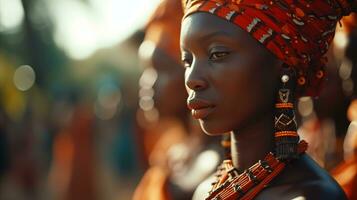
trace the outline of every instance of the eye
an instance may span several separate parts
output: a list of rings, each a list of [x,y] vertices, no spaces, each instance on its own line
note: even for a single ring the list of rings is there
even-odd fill
[[[209,59],[213,61],[222,59],[228,55],[229,55],[229,52],[212,52],[210,55]]]

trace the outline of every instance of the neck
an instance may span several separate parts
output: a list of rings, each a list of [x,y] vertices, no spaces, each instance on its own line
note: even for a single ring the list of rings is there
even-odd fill
[[[231,148],[232,158],[233,164],[239,171],[247,169],[259,160],[262,160],[267,154],[273,150],[274,146],[274,125],[273,114],[269,113],[261,117],[260,118],[244,128],[236,131],[231,131]]]

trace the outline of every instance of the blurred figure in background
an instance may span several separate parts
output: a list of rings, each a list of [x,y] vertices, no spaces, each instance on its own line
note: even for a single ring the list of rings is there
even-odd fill
[[[336,35],[329,51],[327,52],[328,62],[326,66],[327,81],[325,81],[319,98],[315,99],[308,97],[304,97],[299,100],[298,107],[299,112],[302,118],[302,122],[299,130],[300,136],[309,142],[309,148],[307,152],[317,162],[323,167],[330,170],[343,160],[343,141],[350,123],[350,119],[348,119],[346,114],[348,109],[356,94],[356,87],[354,87],[354,81],[356,77],[355,73],[352,69],[351,59],[357,56],[352,54],[356,51],[351,42],[353,37],[350,31],[354,28],[352,17],[347,17],[342,20],[344,26],[338,26],[336,30]],[[324,137],[324,140],[319,139]]]
[[[139,81],[139,103],[140,109],[138,112],[138,122],[141,127],[144,127],[145,131],[151,133],[143,135],[145,157],[149,157],[152,152],[155,145],[159,138],[163,135],[162,132],[167,130],[168,127],[178,127],[182,130],[187,128],[188,119],[185,107],[186,103],[185,99],[186,97],[183,76],[184,70],[180,63],[179,40],[180,26],[179,26],[182,15],[180,2],[175,0],[168,0],[162,2],[156,10],[146,26],[146,35],[144,41],[141,45],[139,51],[139,56],[144,66],[144,70]],[[181,140],[184,135],[179,135],[175,132],[174,135],[165,134],[170,140],[174,141]],[[170,145],[167,140],[165,145],[170,146]]]
[[[134,31],[140,28],[148,13],[160,1],[129,1],[124,3],[110,0],[96,0],[82,1],[74,0],[62,1],[40,0],[0,0],[0,174],[0,199],[26,200],[31,199],[114,199],[129,199],[142,171],[137,159],[137,143],[133,140],[140,139],[146,146],[145,162],[147,168],[148,158],[162,133],[173,132],[160,142],[162,148],[156,148],[150,163],[167,163],[161,161],[162,155],[166,156],[167,151],[176,156],[178,148],[199,151],[202,145],[197,145],[199,139],[192,139],[187,142],[187,132],[193,133],[186,111],[185,102],[185,92],[177,92],[184,90],[182,76],[183,70],[179,65],[179,51],[169,47],[173,41],[159,42],[163,47],[162,60],[164,66],[170,66],[167,77],[160,69],[160,80],[174,77],[173,88],[167,96],[154,99],[167,99],[155,105],[160,113],[160,123],[155,123],[155,112],[145,112],[145,129],[147,134],[143,134],[138,138],[133,133],[137,103],[138,70],[137,46],[130,43],[142,43],[142,34],[135,36],[126,44],[118,43]],[[179,29],[176,25],[172,26],[172,31],[163,31],[167,36],[162,35],[159,28],[163,23],[152,24],[151,41],[178,39]],[[145,101],[150,94],[143,90],[141,104],[147,111],[151,101]],[[168,141],[185,141],[172,150],[166,150],[170,145],[165,146]],[[15,73],[20,69],[26,69],[17,79]],[[171,10],[173,15],[180,11],[178,6]],[[182,166],[176,162],[170,161],[171,166]],[[123,6],[128,9],[117,12]],[[11,60],[11,64],[4,63],[5,60]],[[180,24],[180,15],[176,19]],[[77,100],[73,101],[72,94]]]
[[[53,195],[51,199],[62,200],[69,200],[82,199],[93,200],[98,199],[97,195],[95,179],[94,151],[93,124],[94,117],[88,106],[84,103],[75,103],[69,107],[61,107],[63,108],[61,120],[63,120],[62,125],[54,139],[53,152],[53,160],[50,171],[49,178],[50,189]]]
[[[180,63],[180,53],[179,40],[181,19],[183,14],[180,0],[163,0],[146,27],[146,37],[140,48],[139,53],[145,67],[139,83],[140,87],[139,95],[139,99],[140,110],[138,112],[138,120],[143,130],[141,137],[143,141],[149,165],[150,166],[141,180],[135,192],[133,199],[139,200],[191,199],[193,192],[197,185],[214,171],[219,162],[219,155],[216,150],[218,143],[204,135],[196,124],[192,124],[186,105],[186,100],[187,94],[184,87],[184,69]]]
[[[346,45],[344,51],[340,54],[342,54],[342,63],[340,67],[340,75],[343,80],[343,86],[344,92],[348,94],[349,98],[349,105],[346,116],[351,123],[348,128],[347,133],[344,139],[343,145],[343,149],[344,161],[331,171],[332,174],[340,185],[341,185],[350,200],[357,200],[357,190],[356,192],[357,184],[357,102],[356,98],[357,92],[357,87],[355,86],[357,79],[357,72],[356,68],[357,60],[357,18],[356,14],[350,16],[342,21],[344,26],[340,33],[346,40]]]

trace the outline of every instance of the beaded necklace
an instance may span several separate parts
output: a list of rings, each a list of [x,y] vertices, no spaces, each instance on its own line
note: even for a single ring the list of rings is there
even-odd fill
[[[264,159],[265,160],[260,160],[248,169],[241,173],[234,167],[231,160],[224,160],[222,164],[218,168],[217,175],[217,180],[212,183],[212,188],[205,200],[249,200],[254,198],[261,190],[265,188],[267,184],[271,181],[283,170],[286,165],[287,161],[281,161],[275,157],[273,153],[269,152]],[[301,141],[298,146],[298,151],[300,155],[305,152],[307,148],[307,144],[305,141]]]

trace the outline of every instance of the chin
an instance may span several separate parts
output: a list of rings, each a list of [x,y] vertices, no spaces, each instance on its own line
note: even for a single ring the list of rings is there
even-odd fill
[[[199,122],[202,130],[208,135],[212,136],[223,135],[221,134],[229,132],[233,129],[228,130],[227,127],[227,126],[222,125],[222,124],[210,122],[206,120],[201,120],[200,118]]]

